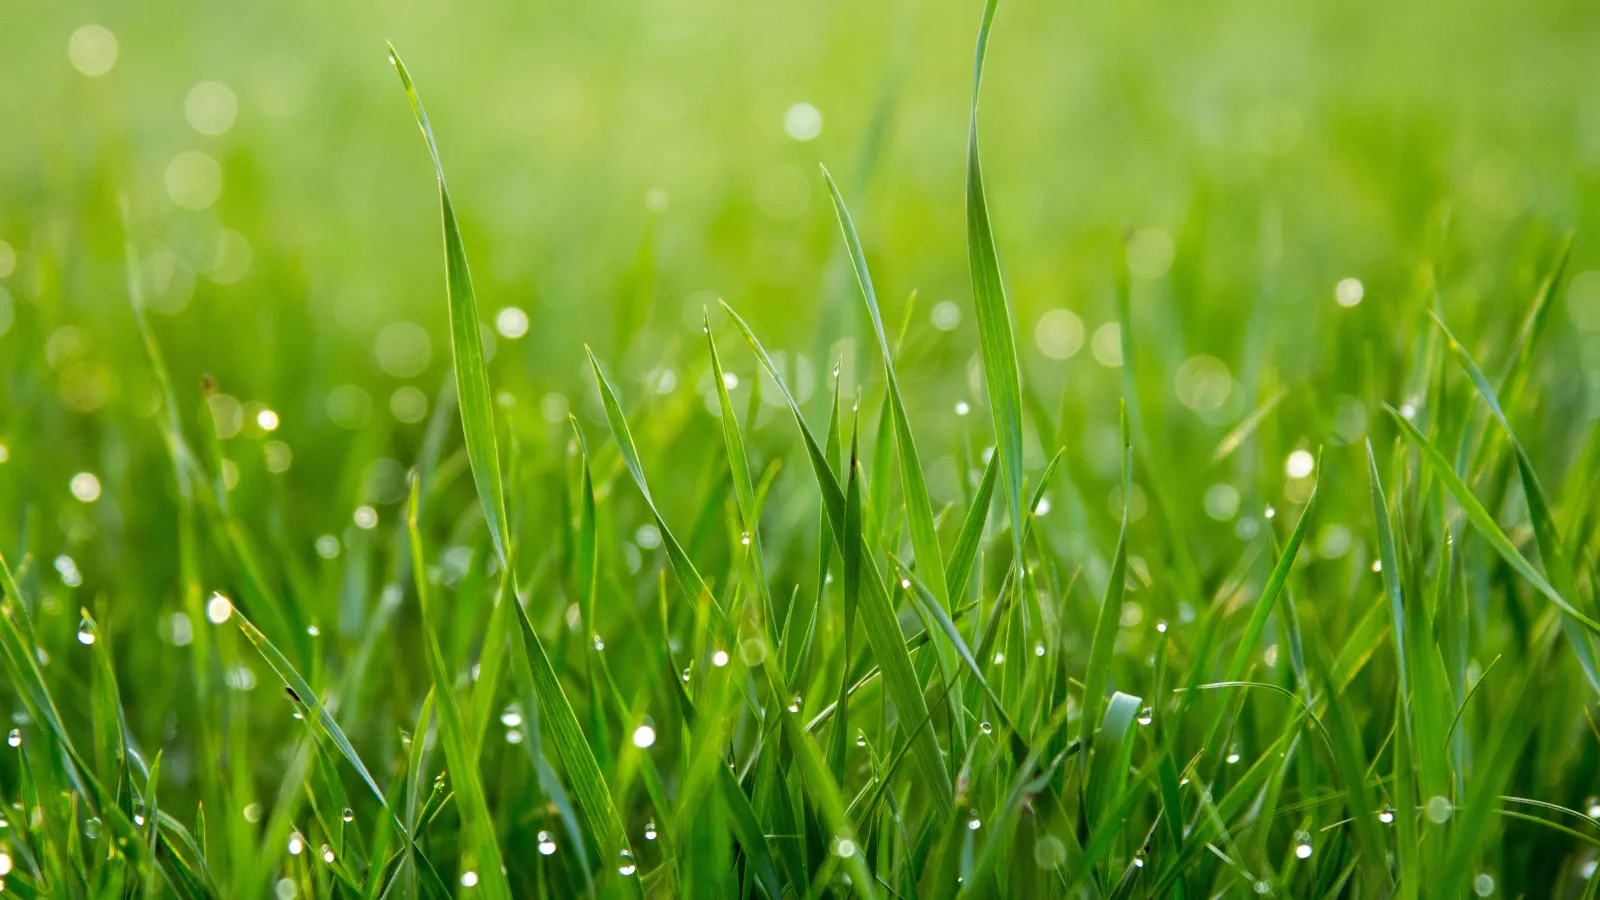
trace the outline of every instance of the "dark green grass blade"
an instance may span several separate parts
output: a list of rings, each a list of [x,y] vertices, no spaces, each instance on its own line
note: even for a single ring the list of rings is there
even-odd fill
[[[426,140],[438,179],[444,236],[450,331],[459,408],[474,482],[496,550],[503,564],[508,557],[508,520],[495,429],[493,400],[485,361],[476,300],[462,239],[447,186],[438,150],[424,107],[403,62],[391,44],[388,52],[411,103],[418,124]]]
[[[1019,565],[1022,557],[1023,481],[1023,444],[1021,378],[1010,310],[1005,294],[987,206],[979,153],[977,121],[979,91],[986,52],[998,0],[987,0],[982,18],[974,61],[972,101],[968,141],[966,201],[968,256],[980,337],[981,358],[993,416],[1008,505],[1011,512],[1014,546]]]

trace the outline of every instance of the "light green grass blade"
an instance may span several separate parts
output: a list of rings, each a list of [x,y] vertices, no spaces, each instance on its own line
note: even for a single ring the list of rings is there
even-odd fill
[[[928,715],[928,709],[896,617],[875,562],[862,549],[864,588],[860,605],[864,628],[883,675],[890,697],[903,721],[919,722]],[[750,328],[737,313],[724,303],[731,320],[735,322],[762,365],[780,388],[802,435],[823,500],[823,504],[835,534],[845,534],[845,499],[838,481],[805,421],[797,403],[777,368]],[[941,812],[950,810],[953,802],[953,788],[933,732],[922,730],[912,739],[919,770],[925,780],[924,793]]]
[[[1022,558],[1023,480],[1023,443],[1021,377],[1011,315],[1004,289],[986,201],[979,153],[977,120],[979,93],[985,57],[998,0],[987,0],[978,36],[974,64],[972,99],[967,152],[966,213],[968,254],[980,339],[980,349],[998,444],[996,451],[1001,457],[1001,472],[1011,513],[1015,553],[1019,566]]]
[[[682,589],[692,603],[698,603],[701,597],[709,597],[711,609],[721,623],[725,621],[725,613],[677,538],[666,523],[652,496],[630,431],[620,405],[610,384],[604,375],[595,356],[590,352],[588,356],[612,433],[627,468],[654,518],[670,563]]]
[[[887,394],[892,417],[907,518],[918,568],[942,605],[950,608],[952,587],[947,585],[945,565],[934,524],[933,514],[922,465],[915,443],[893,363],[893,352],[889,344],[860,240],[841,193],[827,169],[823,167],[823,177],[830,193],[863,299],[873,325],[883,363]]]
[[[1385,408],[1407,438],[1422,451],[1422,457],[1447,488],[1466,514],[1468,519],[1496,552],[1520,575],[1561,610],[1593,633],[1600,633],[1600,625],[1572,606],[1520,553],[1454,469],[1442,452],[1407,419],[1396,410],[1386,404]]]
[[[508,557],[508,521],[495,427],[493,398],[487,372],[476,300],[460,231],[446,184],[442,164],[427,115],[407,70],[391,43],[388,54],[398,73],[428,146],[438,179],[444,238],[450,330],[458,403],[474,482],[497,553],[503,565]]]
[[[1104,596],[1095,625],[1084,683],[1082,714],[1080,721],[1080,740],[1084,748],[1091,748],[1101,721],[1100,711],[1105,700],[1105,690],[1110,678],[1110,668],[1126,587],[1127,546],[1133,463],[1126,404],[1121,407],[1122,493],[1123,499],[1120,531]],[[1089,754],[1085,753],[1080,758],[1083,762],[1082,770],[1087,779],[1092,774],[1088,764]],[[1094,790],[1094,781],[1088,779],[1085,786]]]
[[[1548,499],[1526,451],[1512,429],[1495,391],[1471,356],[1438,315],[1429,311],[1433,321],[1445,336],[1448,349],[1471,381],[1505,434],[1514,455],[1543,567],[1553,588],[1562,596],[1575,601],[1581,599],[1572,570],[1567,560],[1562,537],[1551,513]],[[1600,666],[1592,639],[1571,615],[1562,614],[1562,625],[1589,683],[1596,691],[1600,691]],[[1539,296],[1548,296],[1548,282]],[[1535,313],[1530,314],[1531,322],[1537,313],[1537,303]]]
[[[1407,661],[1409,646],[1406,641],[1406,614],[1402,592],[1400,567],[1390,520],[1389,508],[1378,470],[1370,439],[1365,443],[1368,466],[1369,491],[1377,529],[1383,585],[1391,607],[1392,623],[1400,680],[1402,702],[1408,703],[1411,693]]]

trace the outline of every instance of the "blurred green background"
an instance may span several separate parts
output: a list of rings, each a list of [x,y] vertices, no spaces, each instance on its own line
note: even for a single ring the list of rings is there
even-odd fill
[[[320,502],[327,483],[386,443],[409,461],[448,365],[437,205],[427,158],[383,49],[391,38],[417,74],[442,144],[487,320],[509,306],[493,361],[496,385],[563,435],[567,407],[601,422],[582,364],[585,342],[635,383],[670,367],[718,296],[735,304],[781,348],[800,354],[802,392],[842,358],[849,395],[860,316],[816,163],[829,164],[855,208],[891,326],[914,288],[920,293],[901,366],[923,428],[946,430],[953,403],[980,403],[963,230],[963,169],[976,4],[601,2],[582,4],[16,4],[0,6],[0,241],[0,356],[6,370],[0,441],[52,450],[0,472],[0,501],[62,500],[71,473],[90,470],[125,488],[141,468],[128,443],[159,453],[148,417],[156,402],[127,309],[118,196],[126,196],[146,294],[180,388],[211,374],[224,396],[225,431],[263,439],[255,414],[265,406],[279,413],[277,461],[290,497]],[[1418,264],[1434,262],[1458,331],[1471,336],[1524,303],[1558,233],[1577,230],[1576,273],[1588,268],[1600,147],[1599,12],[1575,3],[1059,4],[1016,0],[1003,7],[981,117],[991,202],[1029,381],[1052,410],[1060,384],[1084,402],[1082,435],[1105,473],[1114,469],[1115,359],[1093,352],[1125,253],[1157,391],[1175,399],[1181,363],[1203,356],[1213,390],[1199,419],[1169,435],[1181,451],[1203,451],[1274,384],[1318,383],[1319,433],[1331,427],[1335,393],[1371,398],[1363,360],[1403,351],[1384,317],[1416,289]],[[1558,336],[1557,430],[1596,412],[1600,277],[1578,279]],[[348,511],[306,501],[298,528],[332,528]],[[1359,279],[1359,306],[1336,303],[1337,284]],[[934,472],[937,496],[954,492],[953,462]],[[376,424],[385,433],[357,451],[352,441]],[[256,470],[266,462],[255,450],[229,454]]]
[[[573,409],[597,440],[606,433],[582,350],[591,344],[634,406],[646,392],[711,400],[699,316],[721,296],[744,312],[820,414],[829,366],[842,358],[846,397],[869,375],[860,314],[817,163],[827,163],[850,199],[892,328],[918,291],[899,365],[938,503],[961,494],[957,408],[987,437],[966,259],[963,186],[976,3],[708,2],[203,4],[160,1],[135,4],[0,3],[0,546],[26,546],[67,584],[114,594],[103,625],[153,638],[144,611],[176,609],[169,473],[153,416],[158,402],[128,306],[119,197],[125,197],[141,287],[191,421],[207,374],[237,510],[279,551],[289,582],[314,576],[316,536],[356,540],[351,511],[366,503],[389,525],[449,369],[439,215],[433,171],[384,48],[387,38],[404,54],[432,114],[491,336],[493,377],[524,445],[558,453]],[[1455,332],[1501,349],[1565,231],[1577,232],[1571,279],[1540,361],[1544,408],[1523,434],[1532,447],[1575,447],[1600,405],[1599,255],[1600,97],[1600,8],[1572,2],[1062,3],[1008,0],[1000,11],[981,113],[985,171],[1027,382],[1061,426],[1096,529],[1113,523],[1120,351],[1114,324],[1118,271],[1129,271],[1146,409],[1162,457],[1192,460],[1172,476],[1193,509],[1218,477],[1202,466],[1226,430],[1281,387],[1292,391],[1264,439],[1274,452],[1359,440],[1379,402],[1407,399],[1393,379],[1416,331],[1395,329],[1393,310],[1415,315],[1420,266],[1434,263]],[[357,633],[366,582],[324,566],[322,614],[355,591],[346,637]],[[667,497],[693,495],[703,460],[661,462],[649,462]],[[1207,567],[1231,558],[1251,523],[1195,537]],[[812,493],[796,468],[778,490],[808,500],[774,514],[811,528]],[[790,427],[769,402],[765,445],[794,449]],[[707,408],[685,451],[720,454]],[[755,368],[738,353],[736,401],[749,403]],[[146,707],[132,727],[153,735],[166,713]],[[1367,514],[1352,474],[1346,522]],[[458,483],[453,513],[472,519],[476,507]],[[50,599],[63,639],[76,616]],[[679,440],[678,421],[640,439]],[[184,680],[173,664],[150,685]]]

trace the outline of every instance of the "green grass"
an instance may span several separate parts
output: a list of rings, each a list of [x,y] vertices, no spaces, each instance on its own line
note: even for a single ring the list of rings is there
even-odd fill
[[[221,226],[209,211],[156,208],[138,179],[66,177],[35,160],[44,189],[1,208],[0,280],[0,667],[14,731],[0,756],[0,888],[19,897],[430,897],[1083,898],[1597,896],[1600,852],[1600,496],[1595,264],[1584,243],[1587,165],[1547,148],[1537,161],[1580,174],[1551,202],[1490,152],[1460,190],[1438,175],[1461,145],[1413,135],[1392,169],[1338,143],[1342,127],[1367,140],[1404,130],[1387,119],[1351,126],[1338,107],[1358,95],[1343,61],[1317,46],[1301,150],[1267,119],[1267,148],[1187,141],[1193,180],[1165,227],[1120,228],[1151,208],[1139,160],[1108,160],[1100,134],[1070,145],[1075,167],[1105,166],[1102,186],[1065,181],[1026,149],[1059,100],[1015,90],[1021,67],[1056,73],[1048,13],[992,1],[918,19],[924,42],[867,90],[852,69],[837,72],[845,145],[808,145],[800,182],[743,184],[719,148],[702,161],[732,198],[709,208],[695,180],[680,211],[608,219],[552,188],[526,252],[562,274],[524,280],[504,245],[528,195],[484,188],[484,163],[454,167],[455,137],[489,101],[439,103],[436,132],[421,103],[435,82],[388,52],[399,79],[361,109],[410,152],[372,165],[395,211],[373,247],[337,231],[356,173],[274,237],[268,175],[228,159],[227,221],[252,233],[258,262],[232,295],[226,234],[191,310],[172,303],[174,264],[201,271],[183,229]],[[367,256],[393,268],[367,281],[421,297],[410,321],[361,322],[362,302],[321,282],[362,276]],[[970,83],[923,76],[956,23],[974,54]],[[945,148],[936,203],[896,128]],[[1576,109],[1544,83],[1507,87],[1556,122]],[[1134,89],[1120,129],[1178,131]],[[1369,205],[1392,205],[1386,248],[1336,226],[1372,220]],[[341,116],[323,107],[277,149],[321,142]],[[1507,34],[1554,34],[1562,15],[1545,9]],[[1085,209],[1050,217],[1062,183],[1079,184]],[[674,138],[625,158],[696,156]],[[1536,70],[1573,52],[1505,50]],[[1380,64],[1391,98],[1427,94]],[[554,130],[521,140],[586,147],[588,136]],[[155,78],[131,27],[126,67]],[[1367,194],[1323,192],[1341,170]],[[402,90],[426,140],[403,133]],[[0,151],[8,185],[25,152]],[[1294,21],[1263,24],[1291,46]]]

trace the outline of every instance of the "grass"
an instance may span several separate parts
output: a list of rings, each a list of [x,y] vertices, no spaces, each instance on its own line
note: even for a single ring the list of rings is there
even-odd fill
[[[549,373],[564,333],[489,326],[468,266],[484,230],[446,188],[446,165],[411,72],[389,47],[437,182],[445,266],[427,286],[450,365],[399,366],[380,335],[379,365],[407,385],[437,374],[425,414],[356,415],[330,402],[321,431],[233,398],[234,380],[187,378],[197,327],[161,308],[159,262],[134,195],[112,204],[119,292],[104,373],[54,306],[63,263],[42,240],[26,249],[0,338],[11,408],[0,408],[0,663],[14,730],[0,759],[0,889],[24,897],[1069,897],[1080,898],[1596,896],[1600,840],[1599,497],[1584,245],[1530,212],[1494,241],[1444,215],[1422,216],[1386,280],[1325,286],[1315,304],[1278,296],[1311,267],[1282,247],[1253,255],[1209,249],[1204,210],[1174,238],[1156,228],[1074,244],[1075,262],[1102,273],[1106,322],[1091,335],[1065,305],[1035,316],[1042,248],[985,184],[1028,178],[980,158],[978,108],[990,40],[1009,25],[990,0],[979,17],[964,154],[966,281],[896,305],[874,286],[905,281],[867,197],[900,90],[893,78],[872,102],[851,178],[808,172],[807,190],[832,201],[811,335],[776,301],[699,294],[692,327],[677,328],[656,289],[681,274],[664,218],[647,227],[615,291],[595,303],[580,390]],[[1218,263],[1261,268],[1251,299],[1204,269]],[[297,390],[351,398],[322,371],[275,376]],[[1025,116],[989,112],[983,134],[994,145]],[[306,326],[291,312],[265,310],[270,330]],[[999,252],[1034,275],[1017,291]],[[269,350],[229,341],[246,363]],[[85,402],[125,380],[127,397]]]

